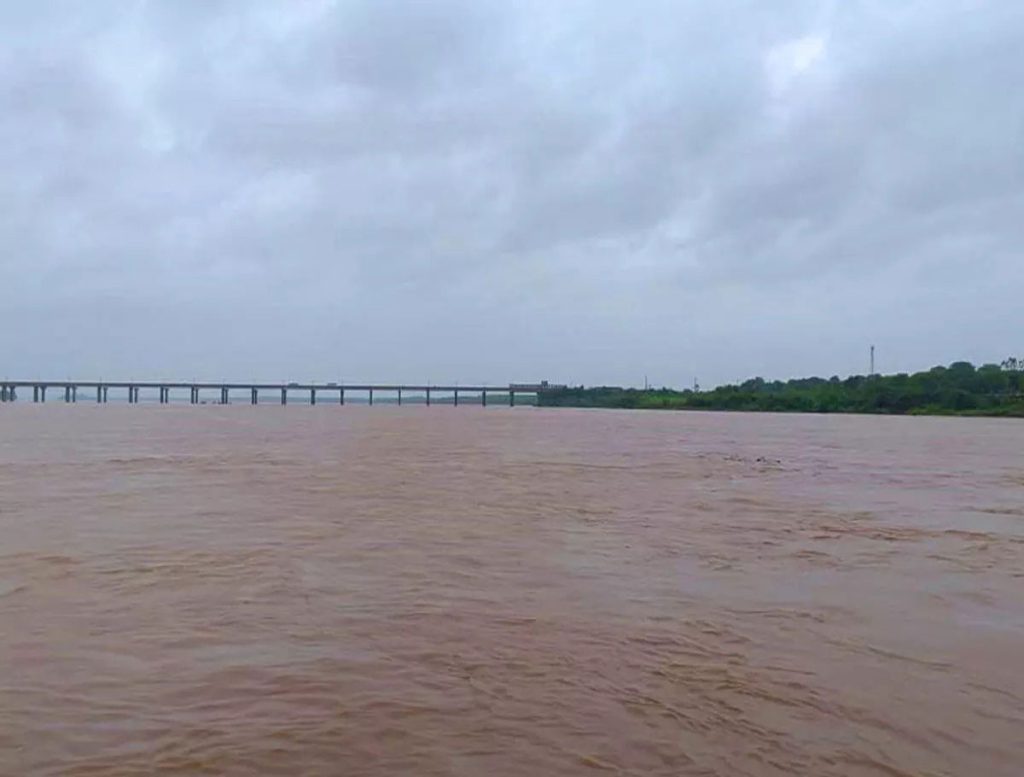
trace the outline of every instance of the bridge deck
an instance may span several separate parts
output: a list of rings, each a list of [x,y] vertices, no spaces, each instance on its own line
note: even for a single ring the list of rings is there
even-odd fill
[[[518,394],[534,393],[543,389],[536,387],[489,385],[382,384],[296,383],[180,381],[37,380],[0,380],[0,385],[17,388],[29,388],[45,386],[49,388],[93,388],[188,389],[218,389],[239,390],[243,389],[305,391],[313,390],[336,391],[399,391],[464,392],[475,393],[484,392],[506,393],[511,390]]]

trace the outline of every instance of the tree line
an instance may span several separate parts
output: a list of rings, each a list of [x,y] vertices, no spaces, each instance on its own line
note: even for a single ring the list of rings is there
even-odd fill
[[[963,360],[912,374],[838,376],[769,381],[759,377],[705,391],[662,389],[629,389],[617,387],[574,387],[543,393],[538,398],[539,405],[556,406],[653,409],[690,409],[786,412],[1024,416],[1024,358],[1010,357],[1001,363],[977,366]]]

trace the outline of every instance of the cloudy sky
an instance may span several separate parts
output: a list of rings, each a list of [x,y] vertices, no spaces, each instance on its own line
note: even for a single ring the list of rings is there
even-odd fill
[[[882,371],[911,370],[963,358],[981,363],[1024,352],[1024,4],[1018,0],[772,0],[539,0],[135,1],[73,1],[0,5],[0,374],[12,377],[65,376],[500,382],[542,379],[583,383],[705,385],[742,378],[864,373],[872,342]]]

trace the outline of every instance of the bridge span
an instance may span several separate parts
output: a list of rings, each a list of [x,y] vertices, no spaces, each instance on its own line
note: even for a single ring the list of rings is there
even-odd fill
[[[312,406],[325,399],[344,406],[347,394],[362,397],[372,406],[375,396],[385,395],[389,401],[401,405],[404,393],[407,402],[418,394],[418,400],[429,406],[440,394],[451,398],[451,404],[459,406],[460,398],[487,406],[489,395],[492,400],[514,406],[517,396],[536,396],[542,392],[562,388],[544,382],[533,384],[512,383],[507,386],[407,384],[375,384],[239,382],[153,381],[106,381],[74,380],[56,381],[14,380],[0,380],[0,402],[13,402],[28,398],[31,391],[31,402],[42,403],[47,401],[48,392],[67,403],[79,402],[79,391],[83,393],[83,401],[107,402],[110,389],[126,391],[128,404],[138,404],[143,391],[160,404],[169,404],[173,393],[180,395],[187,391],[189,404],[207,404],[202,392],[216,391],[216,404],[230,404],[233,397],[253,405],[260,404],[260,392],[269,392],[282,405],[288,404],[289,395],[303,395]]]

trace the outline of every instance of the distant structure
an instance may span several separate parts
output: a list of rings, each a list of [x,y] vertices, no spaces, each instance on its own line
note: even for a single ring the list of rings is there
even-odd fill
[[[544,381],[537,383],[510,383],[507,387],[479,385],[379,384],[303,383],[293,382],[282,383],[146,381],[109,381],[75,380],[51,381],[2,379],[0,383],[0,403],[18,401],[19,390],[31,390],[32,402],[46,403],[48,389],[62,393],[65,403],[77,403],[79,389],[95,389],[95,402],[107,404],[109,388],[126,391],[128,404],[139,404],[141,390],[155,391],[159,404],[170,404],[172,392],[187,392],[191,405],[207,404],[201,397],[202,392],[218,391],[218,404],[230,404],[232,392],[243,394],[252,405],[260,404],[260,390],[277,396],[281,405],[288,405],[289,393],[303,393],[308,395],[309,404],[316,405],[319,398],[335,396],[338,404],[345,405],[346,394],[364,394],[368,404],[373,405],[375,392],[393,394],[397,404],[402,405],[404,391],[407,399],[415,392],[423,396],[424,403],[429,406],[434,395],[451,395],[451,403],[458,407],[461,396],[477,395],[480,404],[486,406],[490,397],[506,399],[510,406],[515,406],[516,395],[535,395],[567,388]]]
[[[546,379],[538,383],[509,383],[509,390],[527,393],[536,393],[546,391],[553,391],[563,390],[568,387],[563,384],[550,384]]]
[[[873,376],[875,373],[875,346],[871,344],[870,349],[870,367],[869,376]]]

